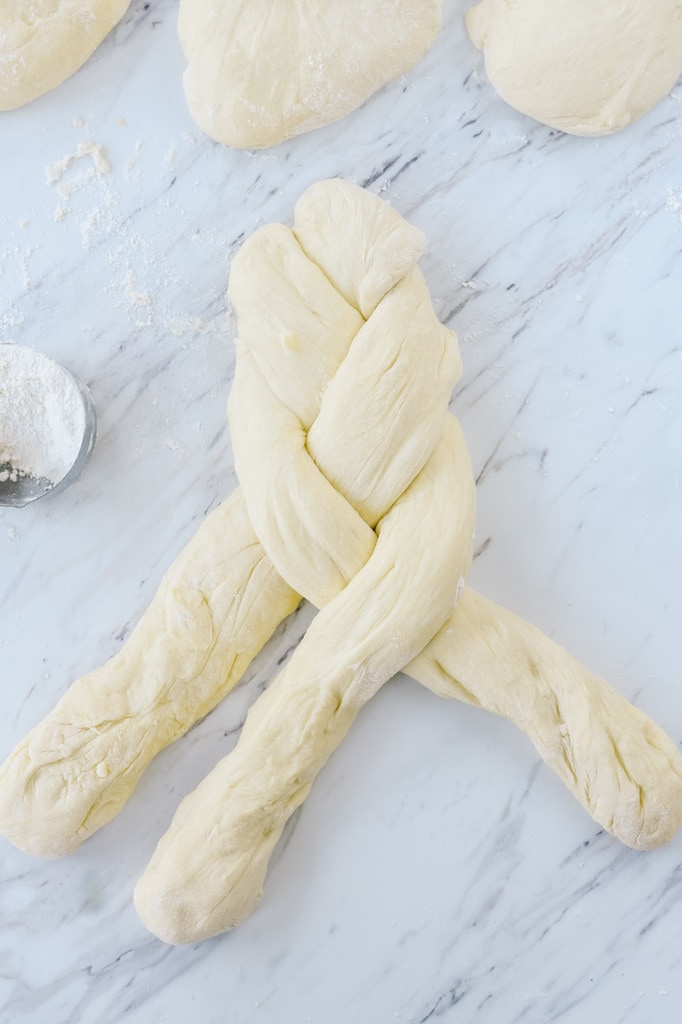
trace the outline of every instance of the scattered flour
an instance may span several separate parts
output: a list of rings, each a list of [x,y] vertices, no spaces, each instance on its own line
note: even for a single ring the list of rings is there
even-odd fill
[[[130,269],[127,274],[126,281],[127,281],[128,295],[133,304],[149,306],[152,302],[148,291],[142,292],[138,291],[134,272]]]
[[[682,188],[675,188],[669,187],[667,193],[666,210],[673,215],[682,222]]]
[[[25,315],[14,307],[10,307],[0,314],[0,336],[8,334],[8,332],[21,326],[25,319]]]
[[[143,149],[143,143],[139,139],[135,144],[133,155],[129,157],[123,167],[125,180],[130,180],[130,176],[138,161]]]
[[[12,252],[20,268],[22,275],[22,280],[24,291],[27,292],[31,289],[32,283],[29,262],[34,250],[31,246],[23,247],[15,246]]]
[[[51,186],[61,181],[64,174],[74,161],[87,156],[91,156],[94,167],[99,174],[109,174],[111,169],[104,150],[100,144],[89,142],[81,142],[75,152],[68,154],[59,160],[46,167],[46,183]]]
[[[105,173],[88,145],[67,147],[76,151],[53,163],[44,180],[55,202],[47,204],[47,219],[53,223],[41,226],[32,213],[30,231],[21,231],[14,214],[14,241],[0,251],[0,276],[11,270],[18,296],[37,278],[42,262],[32,252],[41,253],[43,227],[64,244],[88,252],[87,263],[97,270],[97,293],[103,307],[110,313],[111,328],[95,315],[89,294],[74,324],[94,345],[109,330],[105,343],[114,353],[107,372],[118,373],[116,352],[136,343],[163,354],[163,358],[185,360],[184,352],[201,344],[213,351],[225,329],[225,312],[221,296],[198,305],[184,269],[186,252],[193,268],[219,253],[226,272],[236,240],[227,241],[221,224],[208,224],[200,230],[183,232],[179,226],[187,220],[185,210],[170,181],[175,172],[163,159],[167,151],[178,165],[198,145],[195,135],[179,133],[158,155],[121,128],[119,150],[108,150],[109,139],[103,139],[101,153],[111,172]],[[129,439],[134,456],[150,453],[174,460],[188,460],[191,453],[209,442],[202,423],[185,422],[185,413],[194,394],[192,388],[171,391],[152,376],[145,392],[153,413],[136,422]],[[0,344],[14,338],[23,318],[16,305],[0,310]],[[132,409],[139,382],[133,381],[110,406],[111,415],[125,415],[129,405]],[[149,200],[156,194],[149,186],[150,174],[165,176],[169,186],[156,203]],[[41,312],[35,327],[48,327],[49,312]],[[215,380],[216,396],[222,396],[220,381]],[[7,448],[4,432],[0,430],[0,445]],[[129,211],[142,207],[134,219]],[[9,468],[0,462],[0,473]]]

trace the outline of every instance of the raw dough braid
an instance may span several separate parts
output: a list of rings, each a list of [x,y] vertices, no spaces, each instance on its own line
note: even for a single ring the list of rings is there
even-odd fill
[[[304,800],[317,773],[345,735],[359,710],[379,687],[417,655],[445,622],[462,591],[472,556],[475,492],[472,468],[458,423],[445,410],[461,365],[455,336],[437,322],[422,275],[415,267],[422,239],[380,200],[340,182],[332,186],[337,206],[331,217],[325,184],[310,190],[297,207],[296,234],[277,224],[260,229],[245,245],[232,264],[230,295],[240,319],[236,374],[230,404],[230,421],[236,465],[253,525],[267,553],[289,584],[322,609],[288,664],[250,711],[237,746],[182,804],[134,893],[138,913],[153,932],[166,940],[190,942],[232,928],[252,912],[259,901],[269,858],[289,816]],[[316,225],[325,214],[336,242],[316,264],[305,253],[307,237],[318,246]]]
[[[209,516],[170,570],[133,634],[114,659],[72,685],[53,711],[17,746],[0,770],[0,829],[17,847],[46,856],[66,854],[118,813],[153,756],[203,716],[236,684],[251,660],[304,593],[323,610],[285,671],[254,705],[237,748],[183,803],[135,892],[144,920],[167,941],[193,941],[239,921],[255,905],[275,837],[365,699],[399,666],[438,694],[484,707],[515,722],[597,822],[633,848],[648,849],[670,841],[682,820],[682,760],[675,745],[659,727],[532,626],[465,587],[454,610],[442,607],[457,594],[457,573],[465,571],[471,477],[458,426],[443,410],[459,365],[453,337],[436,323],[417,264],[424,238],[375,196],[336,180],[310,189],[297,204],[294,233],[272,225],[251,238],[235,261],[229,291],[241,315],[238,369],[230,410],[235,456],[250,510],[239,491]],[[444,615],[448,618],[422,652],[405,665]],[[426,511],[412,530],[413,513],[424,500]],[[444,559],[450,558],[452,578],[440,580]],[[415,610],[404,631],[405,601]],[[443,497],[425,501],[424,488]]]
[[[456,423],[450,416],[434,451],[452,378],[452,337],[436,322],[423,279],[415,267],[422,240],[381,201],[342,182],[327,182],[311,188],[297,204],[294,232],[276,225],[259,230],[245,245],[233,263],[229,295],[239,315],[238,359],[229,412],[236,466],[254,528],[270,558],[288,583],[322,609],[286,669],[252,708],[235,750],[183,801],[135,891],[136,908],[151,931],[169,942],[193,942],[235,926],[253,911],[260,898],[269,858],[289,816],[304,800],[318,771],[343,737],[359,709],[399,664],[433,690],[503,713],[526,729],[545,758],[602,823],[634,846],[655,845],[672,836],[682,817],[682,760],[674,745],[653,723],[536,630],[468,591],[429,645],[407,665],[407,655],[441,619],[442,606],[462,589],[442,589],[465,566],[473,505],[471,471]],[[416,642],[409,639],[423,621],[411,619],[408,608],[435,611]],[[403,515],[402,530],[392,522],[395,514]]]

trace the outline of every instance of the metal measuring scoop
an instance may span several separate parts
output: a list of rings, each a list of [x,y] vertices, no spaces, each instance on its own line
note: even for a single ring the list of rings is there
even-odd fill
[[[56,481],[21,474],[9,463],[0,463],[0,506],[4,506],[21,508],[49,494],[53,495],[63,491],[79,479],[94,449],[97,435],[97,419],[94,401],[90,392],[85,384],[65,367],[59,364],[63,370],[73,382],[83,404],[84,418],[84,430],[80,449],[72,466],[60,480]]]

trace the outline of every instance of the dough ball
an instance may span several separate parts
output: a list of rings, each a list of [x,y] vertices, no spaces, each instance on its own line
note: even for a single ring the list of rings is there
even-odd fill
[[[548,125],[576,135],[603,135],[618,131],[647,112],[670,91],[682,71],[682,0],[484,0],[466,14],[467,28],[474,44],[484,51],[487,73],[500,96],[515,108]]]
[[[0,0],[0,110],[14,109],[32,101],[60,84],[82,66],[109,32],[124,15],[130,0]]]
[[[254,148],[274,145],[289,137],[338,120],[364,103],[369,96],[390,80],[410,69],[429,49],[439,32],[441,21],[441,0],[252,0],[180,0],[179,36],[189,64],[183,80],[190,110],[198,125],[212,138],[236,148]]]

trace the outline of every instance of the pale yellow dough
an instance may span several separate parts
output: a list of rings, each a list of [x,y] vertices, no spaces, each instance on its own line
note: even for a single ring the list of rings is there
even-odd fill
[[[235,925],[257,906],[269,857],[283,826],[367,699],[399,667],[440,696],[462,700],[505,716],[526,732],[538,751],[597,822],[631,847],[648,850],[670,840],[682,821],[682,760],[673,741],[652,721],[533,627],[462,585],[470,557],[474,497],[471,470],[461,431],[445,405],[461,366],[454,336],[436,321],[417,262],[424,249],[424,237],[377,197],[338,180],[309,188],[297,205],[294,230],[271,224],[249,239],[234,262],[229,290],[241,318],[237,374],[229,408],[236,464],[244,487],[209,516],[171,568],[131,638],[108,664],[73,684],[56,707],[12,752],[0,770],[0,830],[21,849],[49,857],[67,853],[117,814],[153,756],[209,711],[237,682],[251,660],[303,594],[322,609],[290,663],[252,708],[236,749],[183,801],[135,891],[135,904],[148,927],[167,942],[194,942]]]
[[[417,63],[433,44],[441,25],[441,0],[302,0],[181,0],[178,32],[188,63],[184,78],[185,92],[191,113],[198,124],[210,137],[236,148],[254,148],[274,145],[289,137],[338,120],[364,103],[376,90]]]
[[[143,771],[157,753],[180,736],[231,690],[280,621],[293,611],[300,599],[277,574],[254,534],[239,490],[206,518],[197,534],[172,565],[133,634],[109,662],[72,684],[51,713],[24,738],[0,769],[0,831],[22,850],[45,857],[59,857],[74,851],[82,841],[109,821],[127,801]]]
[[[671,90],[682,71],[682,0],[483,0],[466,14],[466,23],[473,43],[484,52],[487,73],[498,94],[513,107],[543,123],[576,135],[604,135],[620,130],[647,112]]]
[[[0,110],[8,110],[24,105],[59,85],[82,66],[127,10],[130,0],[0,0]]]
[[[417,262],[421,237],[376,197],[337,180],[311,187],[297,204],[294,232],[275,224],[260,230],[246,243],[232,265],[229,294],[239,316],[238,360],[229,413],[236,468],[256,533],[283,578],[322,609],[287,666],[251,709],[237,746],[182,803],[135,890],[135,905],[147,927],[167,942],[194,942],[238,925],[260,901],[269,858],[288,818],[305,798],[314,779],[364,704],[400,666],[436,691],[501,712],[525,728],[544,757],[603,824],[640,849],[670,839],[682,817],[682,760],[673,743],[649,720],[534,629],[462,587],[469,561],[474,499],[471,467],[457,422],[444,411],[460,363],[453,336],[437,323]]]

